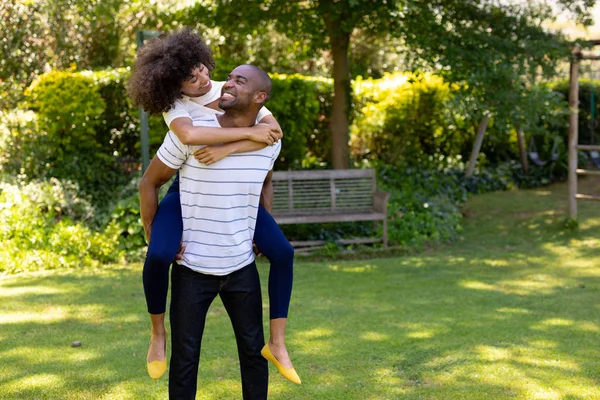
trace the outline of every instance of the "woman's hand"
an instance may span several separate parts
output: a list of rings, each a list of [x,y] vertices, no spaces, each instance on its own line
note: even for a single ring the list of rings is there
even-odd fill
[[[210,165],[219,161],[234,152],[233,146],[225,145],[214,145],[208,146],[194,152],[194,156],[198,162],[206,165]]]
[[[268,124],[262,123],[258,123],[249,129],[249,139],[256,142],[265,143],[270,146],[280,140],[283,136],[281,132],[278,128]]]

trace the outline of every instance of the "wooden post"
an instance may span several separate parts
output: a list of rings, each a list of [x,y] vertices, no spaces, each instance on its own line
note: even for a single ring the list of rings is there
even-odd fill
[[[470,159],[465,176],[469,177],[473,174],[484,136],[489,120],[489,114],[486,114],[480,122],[477,134],[474,142]]]
[[[579,45],[576,45],[573,51],[574,59],[570,65],[570,78],[569,101],[569,118],[568,141],[568,178],[569,200],[569,216],[573,219],[577,219],[577,176],[578,152],[577,148],[578,142],[578,106],[579,102],[578,95],[578,73],[579,63],[578,58],[580,51]]]
[[[528,173],[528,164],[526,147],[525,143],[524,134],[522,130],[519,126],[515,126],[515,127],[517,134],[519,150],[521,164],[525,173]]]

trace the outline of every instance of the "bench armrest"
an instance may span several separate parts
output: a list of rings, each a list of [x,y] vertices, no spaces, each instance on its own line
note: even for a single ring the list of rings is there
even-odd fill
[[[375,211],[386,214],[387,216],[387,207],[390,196],[390,194],[381,190],[377,189],[374,194],[373,204],[374,208]]]

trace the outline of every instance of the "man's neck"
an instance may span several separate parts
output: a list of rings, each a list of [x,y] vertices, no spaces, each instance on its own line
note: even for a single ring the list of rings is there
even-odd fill
[[[248,127],[252,126],[256,124],[257,113],[248,111],[246,112],[237,112],[232,110],[228,110],[221,114],[217,115],[217,119],[219,123],[222,127]]]

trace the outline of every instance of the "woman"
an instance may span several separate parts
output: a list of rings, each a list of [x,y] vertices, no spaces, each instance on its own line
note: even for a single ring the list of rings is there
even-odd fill
[[[257,150],[278,140],[282,137],[279,125],[269,111],[263,108],[258,117],[259,123],[251,128],[215,128],[194,126],[193,120],[207,114],[219,113],[218,103],[223,82],[210,81],[210,72],[215,66],[210,50],[201,37],[187,28],[163,38],[152,40],[139,52],[128,87],[128,92],[135,105],[143,107],[149,113],[162,113],[168,126],[184,144],[207,146],[196,152],[195,157],[200,163],[211,164],[230,154]],[[151,337],[147,359],[149,375],[157,380],[166,370],[166,333],[164,323],[168,285],[169,266],[179,252],[182,224],[178,179],[176,179],[159,206],[151,227],[144,227],[149,245],[143,272],[144,289],[152,326]],[[270,337],[262,352],[263,356],[275,364],[279,372],[290,381],[299,384],[300,379],[294,369],[285,346],[285,332],[293,279],[293,249],[266,209],[261,204],[258,214],[254,239],[255,245],[270,261],[269,286],[270,308]]]

